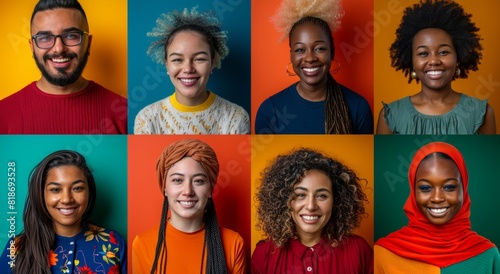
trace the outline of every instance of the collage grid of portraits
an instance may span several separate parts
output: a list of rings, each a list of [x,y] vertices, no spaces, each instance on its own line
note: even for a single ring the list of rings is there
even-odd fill
[[[4,246],[12,235],[23,231],[22,217],[29,173],[47,154],[62,149],[75,150],[85,156],[93,171],[97,186],[97,202],[91,220],[101,226],[114,229],[127,240],[129,255],[128,265],[131,270],[131,245],[135,236],[158,224],[163,200],[157,184],[156,163],[162,150],[171,143],[188,138],[203,140],[215,150],[220,164],[220,174],[213,195],[220,224],[239,233],[244,238],[248,265],[255,245],[262,239],[262,232],[257,229],[255,193],[262,171],[276,156],[300,147],[312,148],[340,161],[355,171],[364,181],[364,191],[367,196],[366,214],[355,233],[363,237],[372,248],[376,240],[408,224],[403,207],[409,192],[407,171],[414,153],[425,144],[435,141],[447,142],[458,148],[464,156],[469,173],[469,192],[472,202],[471,229],[500,246],[500,221],[495,213],[500,204],[496,194],[500,192],[500,184],[496,184],[496,170],[500,165],[500,136],[450,136],[326,135],[255,135],[254,122],[258,107],[266,98],[298,81],[298,76],[287,76],[285,69],[290,60],[288,42],[278,43],[279,36],[270,20],[281,0],[267,0],[162,1],[116,0],[102,1],[80,0],[88,19],[92,36],[92,50],[83,75],[128,99],[128,135],[85,134],[81,135],[0,135],[0,222],[0,246]],[[133,135],[134,118],[142,108],[171,94],[174,90],[164,66],[154,63],[145,53],[152,39],[145,34],[155,26],[155,20],[163,12],[195,6],[200,10],[215,10],[224,30],[228,32],[229,55],[222,63],[222,68],[213,70],[207,87],[218,95],[243,107],[250,115],[251,135]],[[419,84],[408,84],[406,76],[392,69],[388,51],[405,7],[419,2],[415,0],[362,0],[343,2],[345,12],[341,27],[335,34],[335,58],[341,69],[333,75],[337,81],[362,95],[367,100],[374,115],[375,129],[382,102],[391,102],[419,91]],[[33,60],[28,42],[30,34],[29,21],[36,0],[15,3],[3,2],[0,6],[0,54],[3,63],[0,67],[0,99],[5,98],[41,76]],[[485,99],[500,114],[500,68],[498,64],[500,43],[497,33],[500,21],[492,19],[500,8],[500,1],[481,5],[470,1],[458,1],[472,16],[482,35],[483,57],[478,71],[471,72],[468,78],[454,81],[454,89],[480,99]],[[497,113],[496,127],[500,129],[500,117]],[[282,118],[294,122],[285,112]],[[10,189],[7,183],[13,181],[16,187]]]

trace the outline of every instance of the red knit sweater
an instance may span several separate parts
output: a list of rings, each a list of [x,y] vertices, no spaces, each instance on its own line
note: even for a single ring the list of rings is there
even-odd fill
[[[88,86],[83,90],[76,93],[65,95],[58,95],[48,94],[40,90],[34,81],[21,90],[0,101],[0,134],[127,134],[127,100],[94,82],[90,81]]]

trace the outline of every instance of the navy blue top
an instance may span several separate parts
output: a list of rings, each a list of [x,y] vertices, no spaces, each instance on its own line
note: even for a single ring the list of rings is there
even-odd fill
[[[295,83],[282,91],[266,99],[260,106],[257,113],[255,124],[255,132],[258,134],[325,134],[325,101],[313,102],[306,100],[299,95]],[[350,115],[353,125],[353,134],[373,134],[373,116],[369,104],[365,98],[344,86],[340,85],[342,91],[348,105]]]
[[[56,234],[54,246],[50,251],[48,264],[52,273],[127,273],[127,254],[125,240],[115,231],[103,228],[91,224],[73,237],[65,237]],[[10,239],[3,251],[0,260],[0,274],[14,273],[11,268],[15,263],[16,254],[15,247],[11,254],[11,243]]]

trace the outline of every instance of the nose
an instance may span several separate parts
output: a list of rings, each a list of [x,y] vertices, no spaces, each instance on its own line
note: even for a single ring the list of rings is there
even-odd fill
[[[182,190],[182,195],[187,196],[192,196],[193,194],[193,188],[191,183],[189,182],[185,182],[185,183]]]
[[[183,67],[183,72],[186,73],[190,73],[194,72],[194,67],[192,62],[191,61],[187,61],[187,63],[186,61]]]
[[[51,51],[57,53],[64,52],[66,49],[66,47],[62,41],[62,39],[59,35],[58,37],[55,37],[55,40],[54,45],[51,49]]]
[[[69,204],[73,202],[73,198],[72,194],[70,190],[63,190],[61,195],[62,195],[61,199],[61,203],[68,204]]]
[[[306,203],[305,208],[309,211],[314,211],[317,207],[317,202],[314,196],[309,196],[306,201]]]
[[[307,50],[305,54],[304,59],[307,62],[312,62],[317,60],[317,58],[315,54],[314,50]]]
[[[430,199],[431,199],[431,202],[435,203],[439,203],[444,201],[444,194],[442,190],[440,189],[436,189],[432,191]]]
[[[430,56],[429,64],[433,65],[437,65],[441,63],[441,60],[439,56],[438,55],[434,55],[434,54]]]

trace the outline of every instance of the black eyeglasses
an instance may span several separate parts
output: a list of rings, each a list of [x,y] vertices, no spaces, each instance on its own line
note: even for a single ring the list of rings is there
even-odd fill
[[[83,35],[85,34],[89,34],[88,32],[80,31],[71,31],[65,32],[59,35],[45,34],[41,34],[33,35],[32,38],[35,42],[36,46],[41,49],[47,49],[52,48],[55,44],[57,37],[60,37],[62,42],[65,46],[76,46],[81,44]]]

